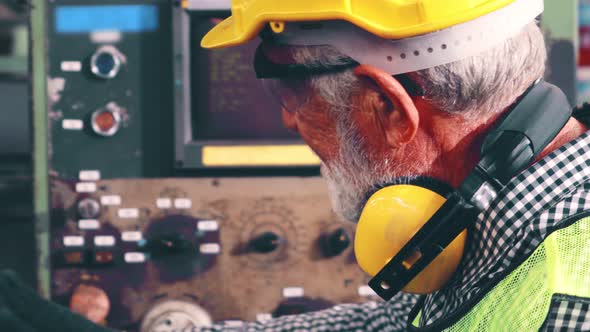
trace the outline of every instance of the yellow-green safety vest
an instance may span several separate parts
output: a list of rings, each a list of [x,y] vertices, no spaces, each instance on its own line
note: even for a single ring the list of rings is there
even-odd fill
[[[455,323],[443,330],[445,331],[537,331],[544,328],[554,296],[567,296],[590,299],[590,217],[586,217],[555,231],[545,239],[539,247],[521,264],[487,293],[477,304]]]

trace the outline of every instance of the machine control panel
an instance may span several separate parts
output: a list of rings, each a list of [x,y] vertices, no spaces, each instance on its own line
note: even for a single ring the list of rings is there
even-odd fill
[[[356,225],[339,221],[330,211],[325,185],[320,178],[282,178],[234,179],[207,178],[203,179],[103,180],[94,182],[96,191],[83,193],[78,192],[81,182],[53,181],[53,211],[57,216],[52,233],[53,296],[65,305],[72,304],[80,287],[94,287],[102,291],[108,299],[109,309],[106,321],[111,327],[145,331],[162,331],[168,327],[184,327],[225,320],[252,320],[324,309],[336,304],[377,300],[371,292],[366,292],[367,277],[357,266],[351,243]],[[339,285],[337,293],[332,285]]]
[[[233,51],[206,51],[198,48],[198,39],[211,27],[219,23],[225,14],[216,11],[190,12],[167,0],[106,1],[56,0],[48,3],[48,74],[49,164],[51,204],[49,266],[42,266],[51,282],[51,298],[101,325],[132,332],[155,332],[180,330],[219,321],[261,321],[280,316],[324,309],[336,304],[377,300],[367,286],[368,278],[356,264],[352,246],[356,225],[342,222],[332,213],[325,183],[318,175],[316,156],[292,133],[283,128],[279,106],[265,101],[250,64],[256,44]],[[259,159],[281,163],[285,160],[299,161],[282,169],[255,169]],[[213,170],[214,165],[233,165],[234,169]],[[177,151],[187,152],[180,160]]]

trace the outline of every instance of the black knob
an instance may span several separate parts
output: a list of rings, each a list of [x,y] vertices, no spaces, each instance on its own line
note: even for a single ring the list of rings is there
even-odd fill
[[[350,246],[351,242],[350,236],[347,231],[343,228],[338,228],[338,229],[329,234],[325,235],[322,241],[322,248],[326,257],[333,257],[341,254]]]
[[[90,61],[91,65],[91,70],[93,74],[100,78],[107,79],[111,79],[115,77],[119,72],[121,65],[121,61],[117,55],[111,50],[104,49],[98,51],[92,56]]]
[[[163,235],[158,235],[148,238],[147,240],[140,244],[141,250],[150,253],[151,258],[156,258],[180,255],[193,255],[197,252],[194,244],[183,236],[179,234],[161,234]]]
[[[95,199],[91,198],[86,198],[79,201],[77,205],[78,215],[83,219],[93,219],[97,218],[100,214],[101,210],[101,206],[99,202]]]
[[[249,248],[259,253],[265,254],[270,253],[278,249],[283,242],[282,238],[276,234],[272,232],[266,232],[262,234],[249,241]]]

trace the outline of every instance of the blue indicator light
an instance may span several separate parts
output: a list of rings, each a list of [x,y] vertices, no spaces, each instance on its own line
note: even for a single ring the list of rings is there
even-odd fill
[[[158,8],[153,5],[110,5],[106,6],[60,6],[55,9],[55,29],[58,33],[71,34],[88,33],[96,31],[146,32],[156,30],[159,24],[158,13]]]

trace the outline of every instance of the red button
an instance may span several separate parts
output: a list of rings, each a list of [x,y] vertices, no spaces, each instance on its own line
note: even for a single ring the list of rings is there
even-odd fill
[[[83,263],[84,261],[84,253],[80,251],[76,251],[74,252],[67,252],[63,254],[63,258],[65,263],[69,265],[79,265]]]
[[[99,264],[107,264],[112,262],[113,260],[113,253],[111,252],[96,252],[95,255],[95,262]]]
[[[112,136],[116,134],[119,129],[121,120],[119,113],[115,111],[106,110],[102,109],[94,112],[92,116],[92,127],[95,133],[102,136]]]

